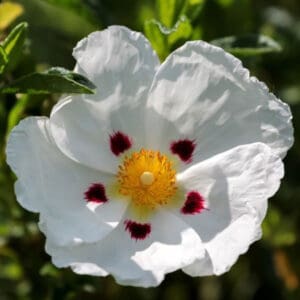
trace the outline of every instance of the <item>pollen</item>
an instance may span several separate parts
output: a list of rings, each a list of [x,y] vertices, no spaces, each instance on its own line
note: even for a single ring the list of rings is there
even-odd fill
[[[155,209],[161,206],[169,204],[173,199],[177,191],[176,178],[176,172],[172,161],[165,155],[157,151],[143,149],[138,152],[133,152],[131,155],[125,156],[123,163],[119,167],[117,176],[118,182],[118,189],[120,194],[129,198],[135,207],[136,206],[148,209]]]

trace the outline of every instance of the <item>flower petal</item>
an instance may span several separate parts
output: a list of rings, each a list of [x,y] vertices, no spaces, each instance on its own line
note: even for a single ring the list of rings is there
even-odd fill
[[[197,260],[192,264],[188,266],[183,268],[182,271],[191,276],[197,277],[198,276],[209,276],[214,274],[213,265],[212,261],[206,249],[205,253],[205,257],[199,260]]]
[[[283,157],[293,142],[293,131],[291,123],[291,115],[289,107],[269,92],[266,86],[255,78],[250,76],[248,70],[242,67],[241,61],[219,48],[200,41],[193,41],[186,44],[172,53],[161,66],[156,75],[150,91],[148,106],[158,112],[162,117],[153,118],[151,110],[147,119],[149,129],[147,134],[151,144],[167,150],[170,144],[174,140],[187,138],[195,141],[197,145],[194,155],[194,162],[198,162],[239,145],[262,142],[270,146],[275,153]]]
[[[198,164],[178,175],[178,181],[188,190],[198,190],[203,196],[207,209],[197,215],[191,216],[181,214],[181,218],[199,233],[211,260],[213,273],[218,275],[227,271],[237,259],[239,255],[247,251],[249,245],[260,237],[260,225],[265,215],[267,206],[267,199],[275,193],[279,186],[280,180],[283,176],[283,165],[280,158],[272,153],[271,149],[264,144],[255,143],[237,147]],[[207,271],[201,269],[205,261],[199,261],[194,265],[184,270],[189,274],[198,276]],[[206,268],[210,265],[206,262]]]
[[[151,220],[151,233],[145,240],[137,240],[132,238],[121,223],[113,232],[100,242],[93,244],[83,244],[71,247],[60,247],[56,245],[48,238],[45,250],[52,256],[53,262],[56,266],[61,267],[71,266],[74,271],[79,273],[90,274],[94,273],[94,270],[98,270],[96,275],[103,276],[103,274],[109,273],[115,277],[118,283],[126,285],[131,285],[147,287],[158,285],[163,279],[165,274],[174,271],[190,264],[198,258],[199,259],[204,256],[204,249],[200,240],[196,232],[175,216],[169,213],[161,211]]]
[[[75,70],[91,79],[97,85],[97,91],[95,95],[72,96],[59,102],[53,110],[50,119],[51,131],[57,144],[61,151],[71,158],[93,168],[114,173],[118,163],[115,150],[111,149],[110,138],[114,133],[120,131],[132,141],[132,145],[138,148],[144,143],[144,112],[148,91],[159,63],[158,59],[147,40],[141,34],[120,26],[113,26],[103,31],[93,33],[78,43],[73,53],[77,61]]]
[[[117,226],[126,208],[126,203],[121,201],[109,201],[93,211],[88,206],[84,193],[90,184],[98,180],[105,183],[111,179],[108,175],[81,165],[74,162],[62,154],[53,142],[47,129],[48,123],[48,118],[26,118],[11,132],[7,147],[7,162],[18,177],[16,185],[16,195],[20,204],[29,210],[40,213],[41,220],[40,225],[41,229],[57,243],[61,245],[86,241],[96,241],[102,238]]]

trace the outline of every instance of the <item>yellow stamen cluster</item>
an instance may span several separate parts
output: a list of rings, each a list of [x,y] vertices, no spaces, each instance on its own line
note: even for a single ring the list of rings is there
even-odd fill
[[[119,170],[117,176],[119,189],[119,193],[130,198],[133,204],[137,206],[143,206],[146,208],[154,209],[159,206],[168,204],[176,193],[177,189],[176,182],[176,172],[174,169],[172,161],[158,151],[148,150],[143,149],[138,152],[133,152],[130,156],[126,156],[122,165],[119,166]]]

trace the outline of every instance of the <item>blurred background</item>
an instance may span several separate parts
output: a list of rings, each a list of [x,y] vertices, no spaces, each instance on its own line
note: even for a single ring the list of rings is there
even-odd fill
[[[4,150],[7,134],[20,119],[30,115],[48,115],[59,95],[40,95],[0,94],[0,291],[0,300],[13,299],[117,299],[215,300],[230,299],[236,300],[265,299],[300,299],[300,164],[300,142],[299,138],[300,113],[300,0],[102,0],[13,0],[0,2],[0,41],[5,39],[17,23],[28,22],[27,36],[17,61],[4,76],[0,71],[0,86],[31,72],[44,70],[53,66],[60,66],[72,70],[74,63],[71,53],[77,41],[91,32],[117,23],[145,33],[162,60],[173,50],[188,40],[199,39],[220,44],[239,57],[255,76],[267,83],[271,91],[290,105],[293,112],[296,142],[285,159],[286,174],[279,191],[270,201],[268,213],[263,225],[263,238],[251,246],[248,252],[241,256],[230,272],[219,277],[191,278],[180,271],[167,275],[163,283],[157,288],[146,289],[118,286],[111,277],[103,278],[76,275],[68,269],[57,269],[51,263],[50,257],[44,251],[45,238],[37,229],[38,215],[25,211],[16,202],[13,190],[14,177],[5,162]],[[268,36],[273,39],[249,37],[248,33]],[[219,38],[234,36],[228,39]]]

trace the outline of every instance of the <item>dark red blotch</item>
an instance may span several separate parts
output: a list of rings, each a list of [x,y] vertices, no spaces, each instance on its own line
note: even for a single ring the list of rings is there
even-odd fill
[[[151,230],[151,224],[147,223],[143,224],[135,222],[136,221],[127,220],[124,222],[125,226],[125,230],[129,231],[131,236],[131,238],[138,240],[143,240],[150,234]]]
[[[172,153],[178,155],[182,161],[186,162],[187,163],[191,162],[193,153],[195,149],[196,145],[195,141],[194,140],[184,139],[183,140],[179,140],[171,143],[170,149]]]
[[[117,156],[129,149],[132,145],[132,142],[130,138],[125,134],[119,131],[117,131],[110,135],[110,147],[112,152]]]
[[[100,183],[93,183],[84,194],[85,195],[85,199],[89,202],[102,203],[109,201],[108,200],[106,196],[105,189],[104,185]]]
[[[192,191],[188,193],[188,194],[183,207],[181,208],[181,212],[184,214],[196,214],[202,212],[203,209],[205,209],[204,205],[204,201],[203,197],[199,193],[195,191]]]

